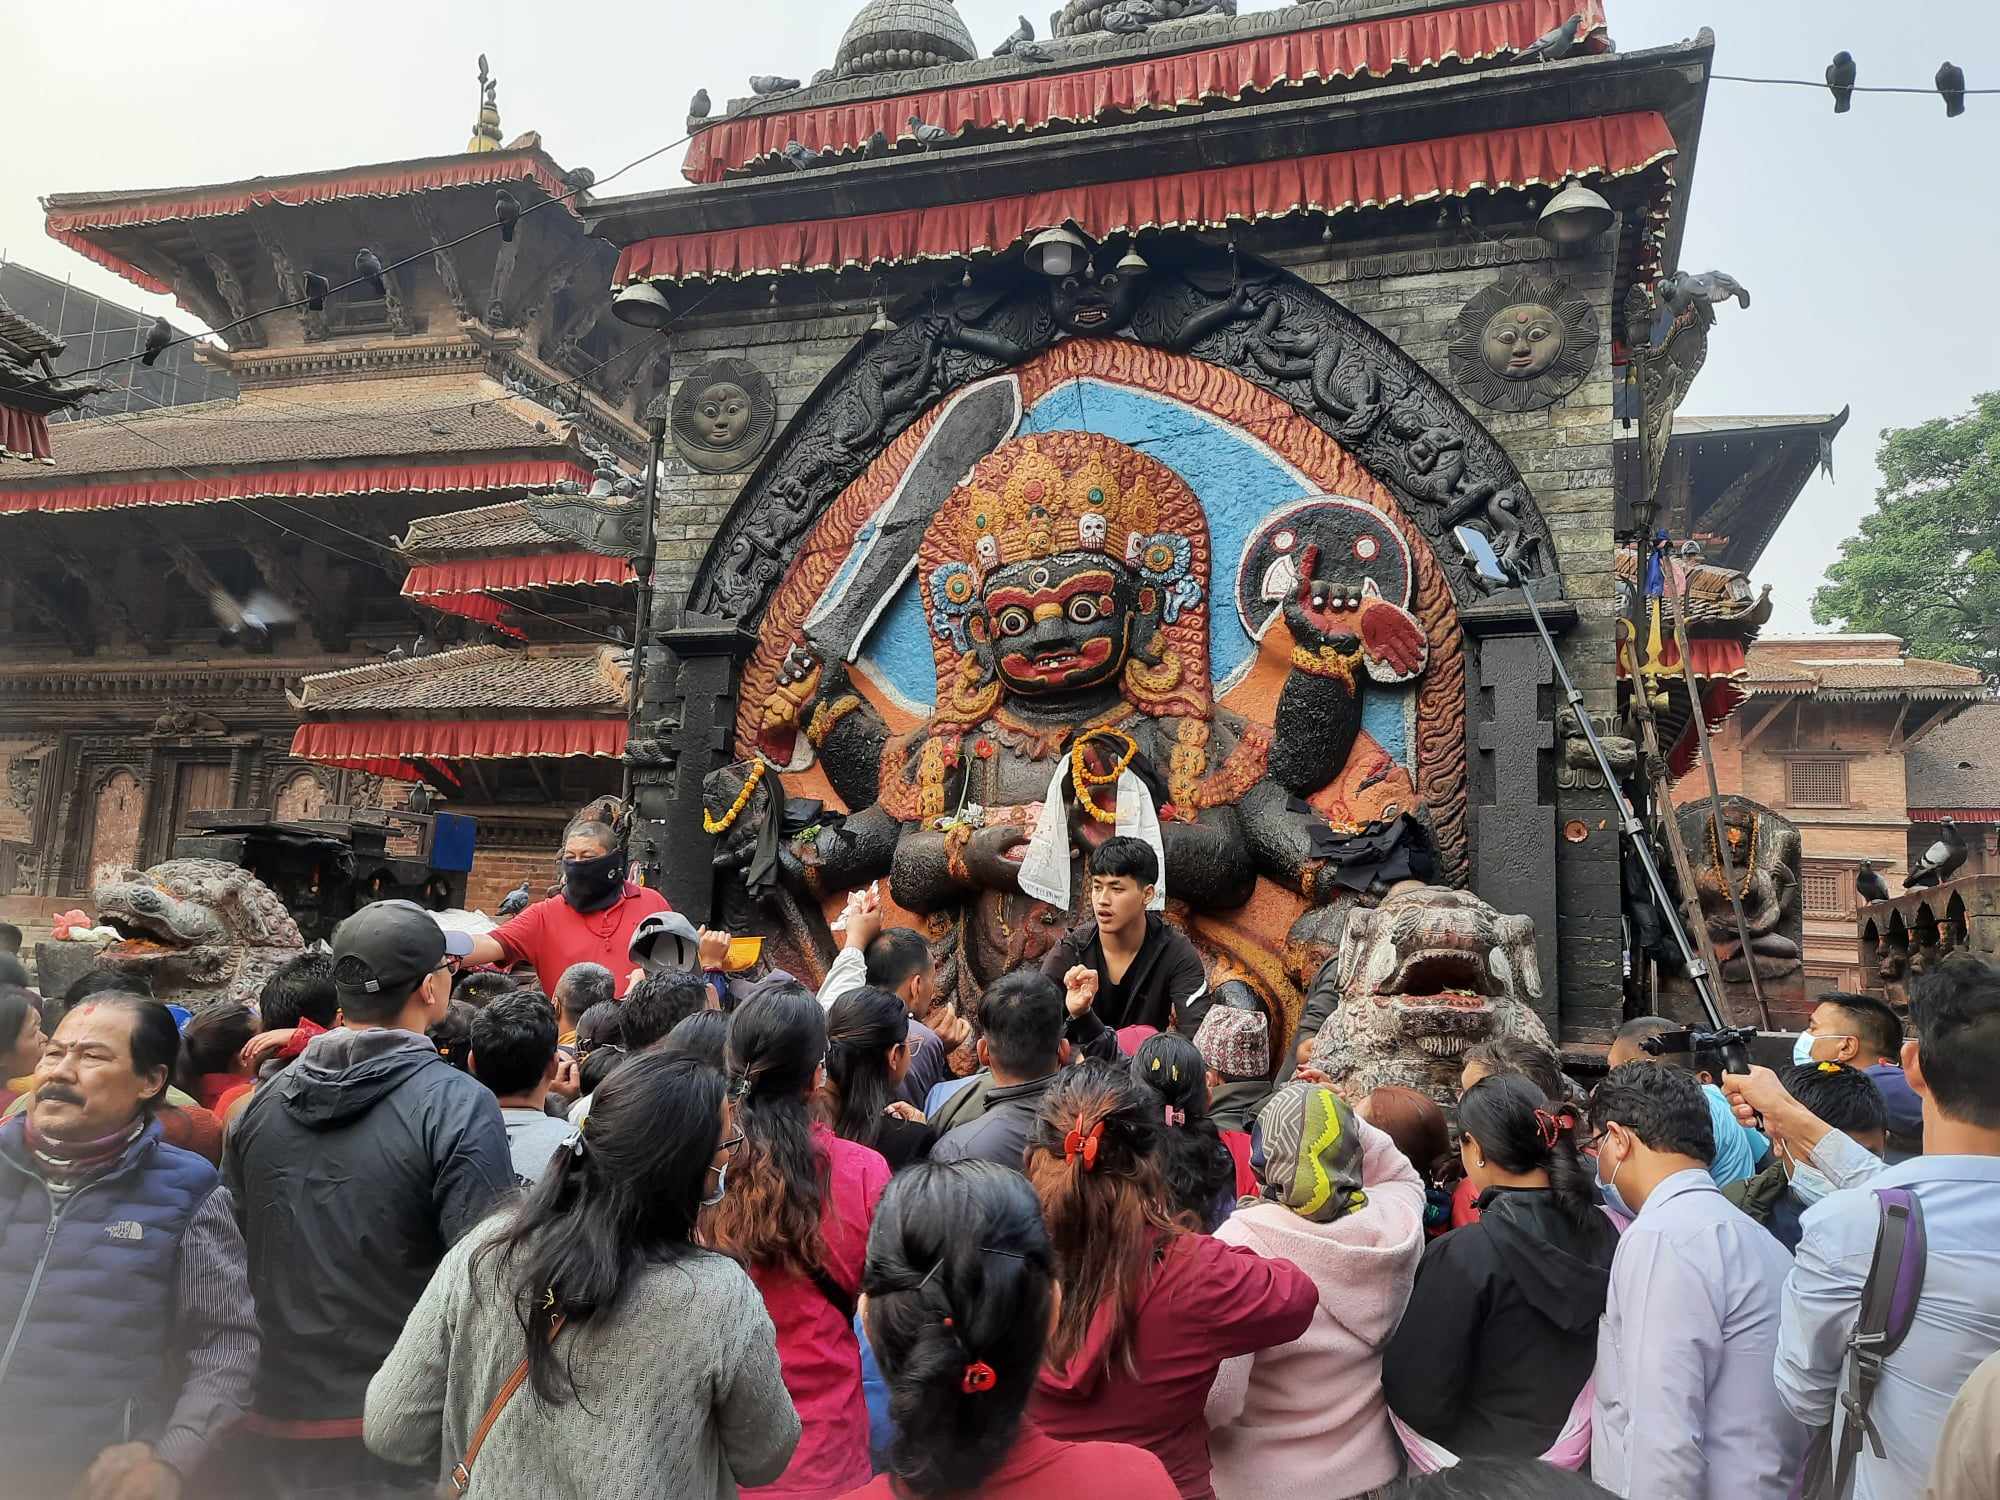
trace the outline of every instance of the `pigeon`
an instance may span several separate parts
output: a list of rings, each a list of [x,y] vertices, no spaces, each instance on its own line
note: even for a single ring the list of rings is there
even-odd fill
[[[237,601],[227,590],[217,587],[208,591],[208,601],[219,628],[218,645],[242,644],[253,651],[268,646],[273,626],[291,621],[294,617],[292,611],[270,594],[263,592],[252,593],[247,600]]]
[[[1139,34],[1165,18],[1148,0],[1119,0],[1116,4],[1109,6],[1102,14],[1102,26],[1105,31],[1115,34]]]
[[[890,154],[890,144],[885,131],[878,129],[872,133],[864,144],[863,153],[864,159],[871,160],[883,158]]]
[[[752,75],[748,81],[753,94],[760,96],[767,96],[799,89],[801,85],[799,79],[770,75]]]
[[[425,657],[436,653],[438,647],[426,633],[420,633],[412,644],[411,654],[416,657]]]
[[[821,165],[823,160],[822,155],[803,146],[796,139],[787,141],[782,153],[786,162],[792,169],[801,171],[813,169]]]
[[[141,361],[146,367],[152,367],[159,356],[173,340],[174,335],[172,327],[163,315],[156,319],[148,333]]]
[[[1582,29],[1583,16],[1578,12],[1557,27],[1545,33],[1519,52],[1515,57],[1516,62],[1532,60],[1545,62],[1565,58],[1575,47]]]
[[[1966,82],[1964,70],[1948,60],[1941,64],[1935,76],[1936,87],[1944,99],[1948,118],[1955,118],[1965,112]]]
[[[1947,816],[1941,819],[1941,837],[1932,843],[1913,867],[1903,883],[1904,890],[1938,885],[1950,879],[1965,862],[1969,854],[1968,846],[1958,831],[1953,817]]]
[[[329,293],[331,285],[327,277],[308,271],[305,276],[306,306],[309,311],[320,312],[324,310],[326,297]]]
[[[1744,309],[1750,306],[1750,294],[1743,285],[1727,273],[1713,270],[1699,274],[1683,272],[1663,279],[1656,290],[1662,307],[1674,316],[1695,302],[1718,304],[1735,298]]]
[[[705,120],[711,115],[712,103],[709,92],[705,87],[696,91],[689,104],[687,114],[689,121]]]
[[[372,249],[364,247],[356,253],[354,264],[357,274],[366,280],[375,297],[386,299],[387,290],[382,263]]]
[[[504,918],[518,914],[534,903],[536,898],[527,879],[524,879],[521,884],[503,896],[498,906],[499,915]]]
[[[946,143],[951,139],[950,133],[944,127],[926,122],[918,115],[912,114],[908,119],[909,128],[922,149],[928,150],[932,147]]]
[[[1882,876],[1875,871],[1870,860],[1862,860],[1856,870],[1854,881],[1857,894],[1864,904],[1887,900],[1891,894]]]
[[[405,660],[406,654],[402,646],[399,644],[392,647],[385,655],[384,660],[394,662]]]
[[[1825,71],[1826,83],[1834,98],[1834,112],[1839,113],[1849,112],[1858,69],[1854,58],[1850,52],[1844,50],[1837,52]]]
[[[511,243],[515,236],[515,228],[521,213],[518,201],[504,188],[496,194],[495,213],[502,241]]]
[[[1004,38],[994,49],[991,55],[995,57],[1004,57],[1013,55],[1018,47],[1024,43],[1032,43],[1035,39],[1035,29],[1025,15],[1017,16],[1018,26]]]
[[[589,191],[596,184],[596,173],[586,166],[578,166],[563,173],[563,180],[566,185],[579,194]]]

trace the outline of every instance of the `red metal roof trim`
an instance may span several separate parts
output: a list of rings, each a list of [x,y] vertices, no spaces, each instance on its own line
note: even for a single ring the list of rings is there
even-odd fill
[[[413,779],[416,761],[545,757],[620,757],[626,741],[627,725],[622,716],[614,718],[544,718],[509,720],[433,720],[414,718],[305,723],[296,729],[290,752],[294,758]],[[399,771],[383,770],[388,764],[405,768]]]
[[[476,592],[452,592],[423,595],[419,601],[428,607],[482,623],[511,638],[524,641],[528,639],[526,633],[505,619],[503,603],[491,596]],[[402,592],[407,595],[411,592],[406,585]]]
[[[914,114],[959,136],[968,131],[1037,131],[1055,124],[1089,122],[1108,115],[1175,110],[1315,81],[1385,76],[1399,67],[1413,74],[1449,61],[1474,62],[1519,51],[1581,10],[1587,39],[1603,31],[1606,19],[1598,0],[1490,0],[1486,3],[1412,15],[1342,23],[1106,66],[723,120],[694,136],[681,169],[692,182],[715,182],[742,168],[779,156],[791,139],[817,151],[855,152],[879,129],[893,142],[911,137],[907,121]]]
[[[622,250],[614,281],[724,279],[789,271],[963,259],[973,252],[999,252],[1040,229],[1072,222],[1092,237],[1156,228],[1210,228],[1310,211],[1331,214],[1361,206],[1417,202],[1482,190],[1557,184],[1571,176],[1616,177],[1639,172],[1678,153],[1672,133],[1661,113],[1645,111],[1578,121],[1506,129],[1425,141],[986,200],[841,218],[648,238]]]
[[[567,459],[527,459],[474,464],[396,465],[363,468],[221,473],[202,479],[149,480],[26,489],[0,489],[0,513],[106,510],[143,506],[194,504],[269,497],[311,498],[385,492],[402,493],[470,492],[515,488],[546,488],[566,479],[590,479],[590,466]]]
[[[1906,813],[1911,822],[1938,823],[1948,816],[1961,823],[2000,823],[2000,807],[1911,807]]]
[[[1702,711],[1711,735],[1721,728],[1745,699],[1745,695],[1734,681],[1716,680],[1705,689],[1702,696]],[[1696,728],[1690,720],[1669,755],[1669,772],[1677,780],[1693,769],[1699,758],[1700,742]]]
[[[390,168],[356,168],[260,186],[242,184],[234,191],[209,191],[191,196],[161,196],[73,212],[50,211],[44,225],[48,235],[146,290],[171,295],[172,286],[87,237],[90,232],[166,221],[234,215],[270,205],[300,206],[354,197],[393,197],[411,193],[518,180],[532,180],[554,199],[570,192],[545,154],[538,152],[492,152],[437,158]],[[576,214],[573,198],[564,207]]]
[[[628,584],[635,580],[628,560],[589,552],[565,552],[537,555],[512,556],[412,565],[400,591],[406,596],[422,598],[478,592],[502,592],[548,586],[569,586],[589,584]]]
[[[49,440],[46,419],[43,414],[0,404],[0,457],[52,464],[54,460]]]

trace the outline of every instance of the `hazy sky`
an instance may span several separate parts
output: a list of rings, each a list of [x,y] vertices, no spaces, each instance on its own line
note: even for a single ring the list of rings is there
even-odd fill
[[[55,191],[173,186],[461,150],[476,106],[475,57],[485,51],[497,76],[505,136],[537,128],[558,161],[609,172],[680,135],[687,98],[706,85],[719,105],[754,71],[806,76],[828,63],[857,1],[756,0],[635,6],[596,0],[421,0],[389,7],[304,5],[294,0],[93,0],[93,4],[0,3],[0,52],[36,106],[20,115],[0,162],[0,253],[148,310],[174,310],[45,237],[36,196]],[[1810,483],[1757,571],[1779,599],[1775,630],[1809,627],[1809,592],[1873,498],[1877,432],[1967,408],[1975,392],[2000,388],[2000,335],[1986,302],[2000,264],[2000,96],[1977,97],[1952,121],[1935,95],[1859,95],[1850,115],[1835,117],[1824,92],[1715,82],[1710,88],[1683,267],[1728,269],[1753,291],[1752,309],[1726,308],[1685,411],[1702,414],[1823,413],[1851,403],[1855,413],[1835,452],[1836,481]],[[1836,49],[1855,53],[1863,82],[1927,85],[1945,55],[1964,66],[1974,87],[2000,85],[2000,7],[1988,0],[1606,0],[1615,40],[1628,51],[1716,29],[1718,72],[1817,78]],[[1021,0],[960,0],[973,36],[988,50],[1012,25]],[[619,193],[678,183],[678,147],[607,189]],[[1052,0],[1032,0],[1039,29]]]

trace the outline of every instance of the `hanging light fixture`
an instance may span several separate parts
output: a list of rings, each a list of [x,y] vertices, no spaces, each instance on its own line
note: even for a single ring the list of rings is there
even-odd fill
[[[878,301],[876,314],[867,331],[878,334],[887,334],[896,331],[899,325],[887,316],[885,304]]]
[[[1115,268],[1118,273],[1129,275],[1142,274],[1150,270],[1150,265],[1139,253],[1134,243],[1117,263]]]
[[[666,328],[673,320],[672,308],[664,295],[649,281],[640,281],[624,288],[614,297],[613,313],[618,320],[632,326],[654,330]]]
[[[1042,230],[1032,238],[1025,253],[1025,261],[1029,269],[1049,277],[1058,278],[1070,275],[1080,267],[1088,247],[1084,239],[1065,225]]]
[[[1549,202],[1540,215],[1537,224],[1537,234],[1547,242],[1558,247],[1578,246],[1595,239],[1616,223],[1617,214],[1604,197],[1572,178]]]

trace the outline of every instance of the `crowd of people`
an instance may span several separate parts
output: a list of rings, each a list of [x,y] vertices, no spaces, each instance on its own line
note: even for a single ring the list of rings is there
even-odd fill
[[[872,891],[849,898],[842,947],[817,990],[784,971],[727,972],[728,936],[693,927],[627,878],[611,827],[585,821],[565,840],[562,889],[479,939],[448,931],[414,903],[375,902],[271,977],[257,1006],[216,1006],[187,1021],[113,973],[54,997],[0,983],[0,1495],[112,1500],[445,1494],[508,1496],[1036,1497],[1096,1493],[1139,1500],[1389,1496],[1995,1500],[2000,1478],[2000,966],[1956,956],[1913,985],[1908,1020],[1869,996],[1825,995],[1787,1070],[1730,1071],[1662,1017],[1627,1023],[1587,1096],[1543,1047],[1503,1041],[1469,1051],[1453,1108],[1407,1088],[1347,1098],[1295,1057],[1266,1016],[1210,994],[1197,952],[1149,907],[1159,871],[1148,844],[1114,836],[1090,855],[1092,919],[957,1013],[920,933],[891,925]]]

